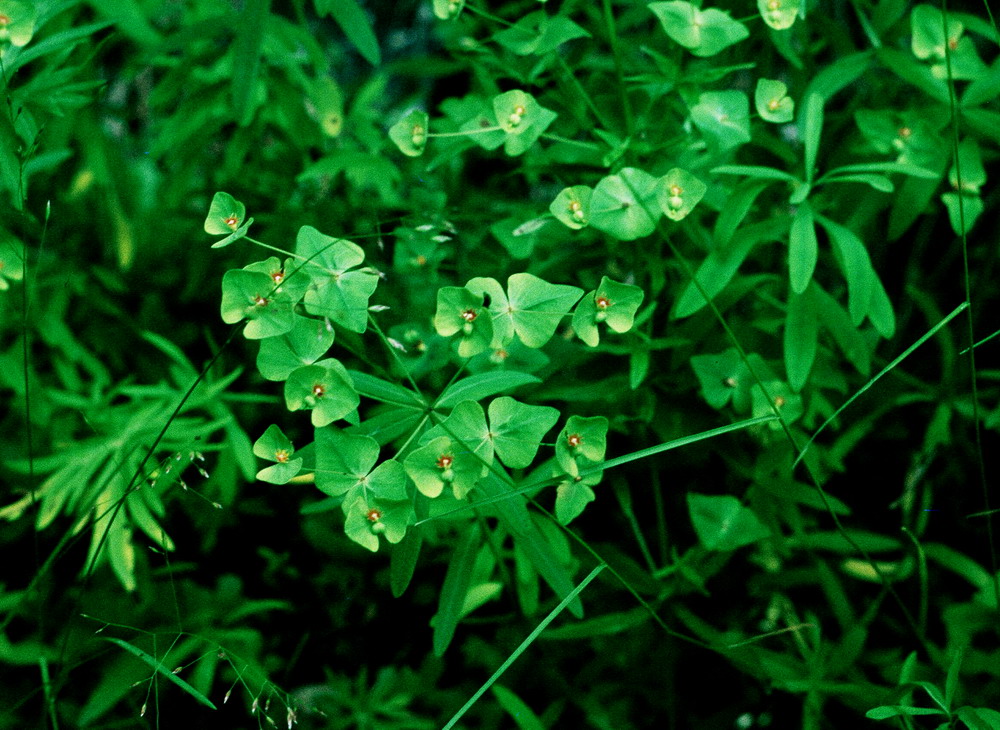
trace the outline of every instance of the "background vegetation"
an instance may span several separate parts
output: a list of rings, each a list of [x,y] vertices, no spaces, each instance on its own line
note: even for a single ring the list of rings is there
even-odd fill
[[[988,3],[958,9],[896,0],[688,2],[248,0],[0,0],[0,45],[5,103],[0,116],[0,547],[0,726],[7,727],[481,727],[943,727],[1000,728],[1000,580],[993,527],[1000,382],[996,361],[998,198],[990,181],[1000,142],[1000,37]]]

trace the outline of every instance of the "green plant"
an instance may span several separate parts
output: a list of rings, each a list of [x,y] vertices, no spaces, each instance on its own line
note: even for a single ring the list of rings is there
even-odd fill
[[[92,537],[84,584],[74,587],[70,612],[118,584],[161,600],[124,619],[122,604],[86,613],[118,631],[111,642],[70,642],[39,621],[12,643],[4,661],[38,663],[47,722],[95,722],[145,706],[130,682],[185,695],[194,712],[223,712],[220,686],[244,680],[247,711],[262,719],[351,727],[533,727],[748,726],[840,727],[884,719],[917,728],[922,713],[971,727],[994,727],[999,583],[987,456],[1000,425],[996,371],[977,363],[996,330],[984,315],[996,300],[989,173],[997,157],[997,29],[991,17],[906,2],[760,0],[754,13],[735,3],[486,3],[439,0],[382,6],[365,2],[225,3],[203,0],[181,8],[54,3],[16,18],[2,38],[12,134],[1,159],[3,188],[26,213],[0,240],[0,296],[22,308],[0,314],[0,330],[19,339],[1,354],[0,381],[30,439],[2,439],[3,471],[27,484],[2,514],[65,533],[10,602],[5,627],[18,627],[84,526]],[[198,572],[174,587],[171,554],[186,549],[201,561],[231,541],[225,586]],[[83,272],[89,250],[69,234],[74,215],[106,221],[99,290]],[[165,474],[175,455],[205,454],[209,480],[188,491]],[[71,173],[74,183],[44,231],[35,195]],[[67,682],[69,658],[102,668],[101,684],[84,691]],[[42,242],[61,239],[80,272],[57,267]],[[142,290],[137,327],[116,300]],[[94,68],[110,79],[100,104],[88,98]],[[202,316],[211,309],[232,327],[226,338]],[[889,477],[861,494],[855,488],[882,469]],[[127,334],[109,344],[108,323]]]

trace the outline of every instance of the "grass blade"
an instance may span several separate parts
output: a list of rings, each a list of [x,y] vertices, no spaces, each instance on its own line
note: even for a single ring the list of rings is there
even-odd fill
[[[601,564],[593,569],[583,581],[550,612],[504,662],[500,667],[448,722],[442,730],[450,730],[478,700],[520,656],[548,626],[607,565]]]
[[[793,468],[800,462],[818,435],[842,412],[886,374],[893,369],[901,362],[929,339],[954,318],[968,307],[968,302],[963,302],[948,315],[878,373],[831,415],[812,435],[803,447],[793,463]]]
[[[142,660],[156,671],[175,684],[197,701],[214,710],[218,708],[204,695],[188,683],[175,674],[158,660],[140,648],[120,639],[111,637],[101,637],[106,641],[117,645]]]

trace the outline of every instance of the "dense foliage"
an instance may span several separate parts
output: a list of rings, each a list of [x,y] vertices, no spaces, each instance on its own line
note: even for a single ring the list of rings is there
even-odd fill
[[[937,727],[1000,728],[1000,580],[993,530],[1000,371],[988,365],[996,346],[998,203],[987,177],[1000,145],[1000,35],[987,4],[967,12],[898,0],[709,2],[374,0],[0,1],[0,46],[5,104],[0,120],[0,482],[2,727],[288,726],[346,728]]]

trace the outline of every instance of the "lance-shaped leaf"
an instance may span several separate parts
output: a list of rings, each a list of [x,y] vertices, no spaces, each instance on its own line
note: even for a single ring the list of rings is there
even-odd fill
[[[227,192],[217,192],[214,196],[210,206],[210,210],[204,224],[204,230],[211,235],[225,235],[225,238],[213,244],[211,248],[221,248],[245,236],[254,219],[245,220],[246,210],[244,205]]]
[[[758,0],[758,8],[762,18],[767,25],[776,30],[785,30],[793,25],[800,9],[801,0]]]
[[[578,468],[603,462],[605,457],[607,432],[609,424],[607,418],[600,416],[591,417],[571,416],[557,438],[555,452],[557,463],[567,473],[576,474]]]
[[[259,271],[229,270],[223,275],[221,311],[222,318],[226,323],[233,324],[245,319],[249,320],[243,332],[248,339],[261,339],[281,335],[290,331],[294,325],[293,312],[293,302],[286,294],[278,292],[271,277]]]
[[[493,400],[489,407],[489,433],[497,455],[509,468],[526,468],[534,459],[543,437],[555,424],[559,416],[559,411],[553,407],[522,404],[511,397],[503,396]]]
[[[378,535],[382,535],[392,544],[398,543],[404,538],[407,528],[415,519],[414,509],[410,500],[394,501],[376,497],[371,491],[359,490],[348,495],[342,506],[346,516],[345,525],[345,533],[353,541],[374,552],[378,551],[379,543]],[[383,463],[376,471],[391,465],[394,473],[398,467],[398,475],[405,483],[405,476],[398,462],[391,460]]]
[[[299,473],[303,462],[303,458],[292,458],[294,451],[292,443],[277,425],[272,424],[256,442],[253,447],[253,453],[260,458],[272,461],[276,463],[259,471],[256,476],[258,480],[276,484],[285,484]]]
[[[697,105],[691,108],[691,120],[702,132],[710,142],[724,152],[750,141],[749,100],[743,92],[733,90],[705,92],[701,94]]]
[[[657,199],[661,210],[672,220],[679,221],[686,217],[703,197],[707,189],[706,185],[696,177],[687,171],[680,168],[673,168],[657,182],[658,188]]]
[[[456,498],[463,499],[475,486],[482,474],[482,463],[474,454],[450,437],[446,436],[438,436],[412,452],[404,459],[404,468],[421,493],[430,498],[439,497],[446,486],[450,485]]]
[[[429,126],[429,118],[426,112],[419,110],[413,110],[389,129],[389,137],[404,154],[411,157],[416,157],[422,154],[426,145]]]
[[[593,191],[590,187],[582,185],[564,188],[550,205],[550,212],[562,223],[572,229],[580,229],[585,227],[589,224],[590,206]]]
[[[483,296],[476,294],[464,287],[442,287],[438,292],[434,323],[437,333],[447,338],[459,333],[458,354],[462,357],[471,357],[490,348],[494,335],[494,329],[490,313],[484,305]]]
[[[679,1],[649,3],[648,7],[659,19],[669,37],[695,55],[701,57],[713,56],[730,46],[749,37],[749,30],[741,23],[731,18],[729,14],[714,8],[702,10],[690,3]]]
[[[628,241],[643,237],[653,232],[660,212],[657,202],[656,178],[642,170],[634,168],[623,168],[619,173],[602,178],[595,187],[590,203],[590,225],[618,239]]]
[[[494,344],[501,346],[508,344],[515,332],[525,345],[532,348],[540,348],[551,339],[562,318],[567,315],[582,293],[580,288],[573,286],[552,284],[528,273],[519,273],[509,276],[506,295],[494,279],[472,279],[466,287],[478,295],[486,294],[490,299],[489,307],[492,317],[495,337]]]
[[[736,497],[729,495],[706,495],[688,492],[687,498],[689,513],[694,529],[703,547],[709,550],[731,551],[770,536],[770,530],[762,524],[750,508],[743,505]]]
[[[327,236],[310,226],[304,226],[297,232],[296,253],[309,261],[306,270],[312,280],[312,286],[305,294],[304,301],[307,312],[328,318],[352,332],[363,333],[367,327],[369,299],[376,289],[378,282],[378,273],[368,269],[357,269],[365,260],[364,250],[352,242]]]
[[[360,399],[344,366],[337,359],[329,358],[310,365],[298,368],[289,375],[284,391],[287,408],[292,411],[303,409],[312,409],[311,421],[314,426],[319,427],[327,425],[338,419],[343,418],[355,410],[360,403]]]
[[[334,342],[334,330],[322,320],[293,314],[293,327],[287,334],[262,340],[256,361],[259,372],[267,379],[275,381],[285,380],[294,370],[304,365],[312,364],[326,353]]]
[[[794,102],[787,94],[787,85],[780,81],[761,78],[757,82],[754,99],[756,109],[761,118],[771,123],[784,123],[792,121],[794,114]]]
[[[497,123],[506,135],[504,144],[506,153],[511,156],[520,155],[529,148],[557,117],[556,113],[543,107],[529,94],[520,90],[513,90],[493,97],[492,105]]]
[[[816,266],[818,254],[818,243],[816,234],[812,209],[808,202],[803,201],[798,208],[792,222],[790,232],[789,261],[789,271],[791,288],[794,293],[800,294],[805,290],[812,278]]]
[[[605,276],[597,289],[584,295],[573,314],[572,327],[576,334],[587,344],[592,347],[599,345],[600,335],[598,325],[603,322],[615,332],[622,333],[629,331],[633,324],[635,315],[644,298],[644,291],[636,286],[617,282]]]

